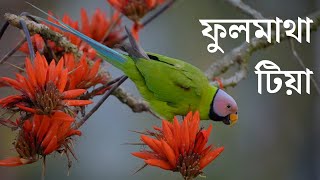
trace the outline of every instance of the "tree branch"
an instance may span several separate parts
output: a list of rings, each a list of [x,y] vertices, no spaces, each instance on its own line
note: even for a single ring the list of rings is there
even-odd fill
[[[23,16],[18,16],[14,14],[6,13],[5,12],[4,18],[13,26],[21,29],[20,23],[20,20],[23,20],[26,24],[31,35],[38,34],[40,34],[43,38],[48,39],[54,42],[59,46],[63,48],[67,52],[74,53],[77,57],[81,57],[83,53],[73,44],[62,35],[61,34],[51,30],[50,28],[45,25],[34,22]]]
[[[114,91],[112,95],[113,95],[118,98],[119,101],[126,104],[131,108],[133,112],[140,112],[149,111],[150,113],[150,109],[148,103],[146,101],[139,99],[138,99],[134,97],[129,93],[125,91],[121,86]]]

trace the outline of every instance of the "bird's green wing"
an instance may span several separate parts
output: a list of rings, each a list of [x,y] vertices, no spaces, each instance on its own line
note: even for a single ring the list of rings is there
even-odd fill
[[[199,69],[192,65],[176,59],[170,58],[156,54],[148,54],[151,60],[142,59],[136,60],[136,66],[142,75],[148,88],[154,95],[154,97],[161,101],[167,102],[168,105],[173,107],[186,106],[197,106],[201,98],[202,93],[204,88],[208,85],[208,81],[201,71]]]

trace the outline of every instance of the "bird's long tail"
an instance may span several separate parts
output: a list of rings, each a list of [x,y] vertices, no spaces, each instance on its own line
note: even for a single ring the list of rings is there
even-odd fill
[[[52,18],[60,24],[56,24],[46,19],[36,16],[31,15],[34,18],[44,22],[58,28],[63,31],[68,32],[78,37],[87,43],[94,49],[95,49],[100,56],[107,61],[113,65],[121,70],[123,70],[124,65],[127,60],[125,56],[114,50],[94,40],[64,23],[58,19],[35,6],[30,3],[26,2],[41,12]]]

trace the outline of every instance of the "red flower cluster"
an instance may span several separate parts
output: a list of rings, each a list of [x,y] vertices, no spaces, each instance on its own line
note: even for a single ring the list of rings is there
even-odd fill
[[[68,79],[68,83],[66,87],[67,90],[78,89],[87,89],[98,84],[104,84],[108,82],[109,80],[106,75],[99,73],[99,71],[101,67],[101,60],[94,61],[91,66],[88,64],[86,55],[84,55],[78,60],[75,58],[73,54],[64,54],[65,65],[68,69],[70,73],[69,72]]]
[[[156,132],[147,132],[148,135],[141,135],[141,141],[147,145],[152,150],[144,150],[140,152],[134,152],[133,155],[144,160],[147,165],[159,167],[166,170],[170,170],[176,172],[180,172],[184,179],[192,179],[201,174],[203,169],[219,155],[224,149],[224,147],[215,148],[211,145],[207,146],[207,142],[212,129],[212,125],[206,130],[199,129],[200,119],[199,113],[197,111],[193,116],[191,111],[184,119],[181,125],[175,117],[173,123],[171,123],[165,120],[162,121],[162,128],[155,127]]]
[[[40,155],[45,156],[55,151],[58,151],[73,154],[70,144],[73,136],[75,135],[80,136],[81,132],[78,130],[72,128],[72,123],[73,125],[75,119],[63,112],[54,112],[51,116],[43,115],[37,115],[37,114],[26,120],[25,120],[19,133],[15,144],[15,148],[19,156],[15,157],[8,158],[0,161],[0,166],[16,166],[28,164],[38,161]]]
[[[53,60],[48,64],[47,59],[38,52],[32,65],[30,58],[26,58],[25,65],[25,77],[17,72],[16,79],[4,77],[0,78],[1,84],[13,87],[22,94],[13,95],[0,99],[0,105],[8,110],[22,114],[20,118],[15,122],[8,120],[0,120],[0,124],[6,125],[14,129],[19,129],[17,140],[15,144],[15,148],[20,157],[10,158],[0,161],[0,165],[5,166],[15,166],[22,165],[34,162],[38,160],[40,156],[45,156],[55,151],[68,153],[69,152],[73,153],[69,144],[73,135],[81,135],[80,131],[73,128],[75,121],[75,116],[79,110],[78,108],[92,103],[92,100],[82,100],[77,98],[86,92],[88,88],[104,81],[103,76],[99,75],[98,71],[100,67],[100,61],[95,61],[91,67],[86,61],[85,54],[78,63],[72,55],[65,55],[65,58],[61,58],[58,63]]]
[[[16,75],[16,79],[13,79],[5,77],[0,78],[0,81],[5,84],[14,88],[22,93],[21,95],[12,95],[2,99],[0,99],[0,104],[4,108],[15,109],[17,108],[23,111],[32,113],[50,115],[56,111],[65,111],[71,106],[83,106],[93,103],[89,100],[80,100],[75,99],[87,91],[84,89],[70,89],[66,90],[69,78],[69,72],[67,68],[64,68],[65,63],[63,58],[56,64],[53,59],[49,65],[44,56],[37,53],[34,63],[32,66],[30,59],[26,57],[25,67],[26,65],[26,77],[18,73]],[[73,82],[69,82],[70,85]]]

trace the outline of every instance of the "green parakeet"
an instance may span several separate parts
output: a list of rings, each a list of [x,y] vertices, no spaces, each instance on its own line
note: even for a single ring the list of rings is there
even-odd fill
[[[119,69],[133,81],[143,98],[149,103],[152,110],[158,115],[168,120],[172,120],[175,115],[185,115],[190,111],[199,111],[201,120],[206,120],[210,119],[216,121],[221,121],[228,125],[236,122],[238,118],[238,108],[234,99],[224,91],[214,86],[211,86],[207,78],[201,70],[194,66],[181,60],[176,59],[153,53],[145,53],[127,30],[131,46],[130,48],[123,46],[128,55],[122,54],[97,42],[56,19],[60,26],[42,18],[36,17],[49,24],[59,28],[64,31],[69,32],[77,36],[93,47],[101,57],[103,59],[110,63]]]

